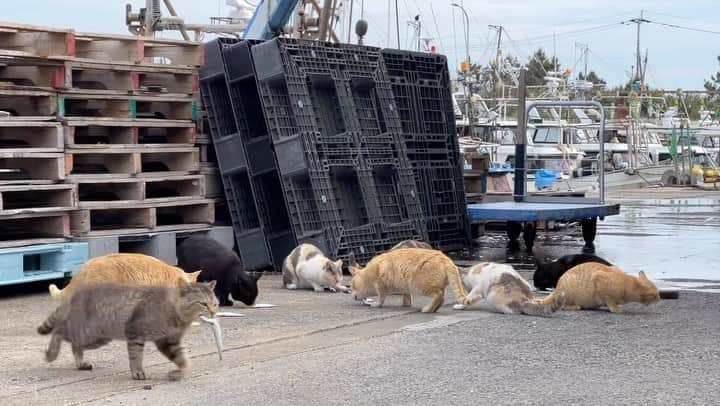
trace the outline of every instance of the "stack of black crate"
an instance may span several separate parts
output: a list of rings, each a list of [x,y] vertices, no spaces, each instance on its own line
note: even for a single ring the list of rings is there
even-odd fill
[[[306,242],[316,244],[330,256],[347,259],[351,251],[362,262],[406,239],[428,240],[426,210],[431,209],[433,231],[438,244],[462,241],[465,235],[446,226],[451,216],[445,214],[451,210],[440,200],[456,189],[428,176],[455,176],[452,170],[444,173],[428,160],[428,148],[440,147],[427,140],[437,138],[437,127],[417,131],[418,123],[406,124],[392,87],[396,81],[388,73],[381,49],[290,39],[238,42],[221,39],[206,44],[206,64],[201,74],[201,87],[233,222],[239,251],[247,268],[280,267],[283,259],[295,245]],[[444,122],[443,148],[445,167],[459,164],[459,155],[449,160],[453,148],[454,122]],[[460,177],[459,202],[465,202]],[[423,102],[407,102],[419,110]],[[405,127],[415,131],[409,135]]]
[[[429,240],[434,246],[449,249],[465,246],[469,238],[469,227],[465,197],[462,160],[457,139],[452,102],[451,85],[446,57],[441,55],[390,49],[382,49],[382,56],[392,87],[393,96],[401,122],[403,139],[417,182],[424,209]]]

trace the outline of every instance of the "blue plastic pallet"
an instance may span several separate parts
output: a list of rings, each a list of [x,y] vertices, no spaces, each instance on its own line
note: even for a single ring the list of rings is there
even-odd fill
[[[88,259],[88,244],[84,242],[78,243],[68,243],[44,244],[13,248],[0,249],[0,286],[63,278],[74,275]]]

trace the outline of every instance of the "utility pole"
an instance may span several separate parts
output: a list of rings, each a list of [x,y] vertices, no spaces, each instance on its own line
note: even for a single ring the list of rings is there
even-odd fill
[[[636,77],[640,82],[640,91],[642,91],[644,83],[644,76],[643,72],[641,56],[640,47],[640,28],[642,23],[648,23],[649,20],[644,19],[644,12],[642,9],[640,12],[640,18],[631,19],[630,22],[635,23],[637,27],[636,50],[636,66],[635,73]]]
[[[348,32],[347,43],[350,43],[351,41],[352,20],[353,8],[353,0],[350,0],[350,6],[348,22]]]
[[[401,49],[400,41],[399,26],[399,21],[398,6],[398,2],[399,1],[395,0],[395,9],[396,25],[397,45],[397,49]]]
[[[502,25],[489,25],[489,27],[497,30],[498,32],[497,38],[496,55],[496,62],[494,68],[495,77],[493,89],[493,96],[497,95],[497,91],[502,85],[502,81],[500,69],[501,59],[501,43],[503,27]]]

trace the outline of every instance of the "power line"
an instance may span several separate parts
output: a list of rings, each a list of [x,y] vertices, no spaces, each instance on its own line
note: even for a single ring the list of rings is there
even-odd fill
[[[682,26],[674,24],[660,22],[647,20],[646,22],[652,24],[663,26],[690,31],[706,33],[717,35],[720,35],[720,31],[716,31],[697,28],[692,27]]]

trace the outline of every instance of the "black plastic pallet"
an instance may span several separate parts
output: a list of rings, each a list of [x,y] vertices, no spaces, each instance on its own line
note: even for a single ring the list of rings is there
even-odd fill
[[[219,38],[204,44],[205,64],[200,72],[200,85],[210,133],[217,153],[218,165],[221,175],[238,251],[244,266],[248,270],[257,270],[273,266],[271,255],[266,240],[266,235],[262,227],[260,215],[253,187],[253,181],[248,166],[248,160],[233,111],[232,99],[229,91],[222,53],[224,49],[238,42],[225,38]]]
[[[282,183],[268,135],[262,105],[259,98],[249,47],[259,42],[255,41],[245,41],[222,49],[222,53],[225,69],[227,88],[230,97],[231,113],[236,124],[236,132],[233,138],[237,151],[233,151],[233,155],[226,158],[226,162],[247,160],[247,172],[257,211],[259,225],[265,239],[269,265],[276,269],[280,268],[285,256],[295,245],[295,239],[284,199]]]
[[[456,137],[449,73],[446,58],[440,55],[398,50],[382,49],[382,57],[390,82],[402,129],[402,135],[407,154],[414,171],[426,217],[429,241],[434,245],[448,248],[465,245],[469,239],[468,223],[466,211],[462,162]]]

